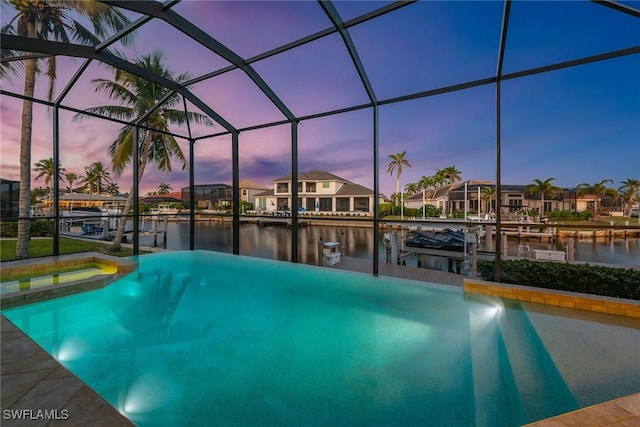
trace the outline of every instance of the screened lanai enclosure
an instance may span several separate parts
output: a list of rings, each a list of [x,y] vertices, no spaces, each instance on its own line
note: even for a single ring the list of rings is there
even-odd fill
[[[600,184],[615,189],[640,174],[640,3],[635,1],[317,1],[141,1],[55,2],[37,0],[2,2],[2,133],[3,223],[16,225],[18,258],[28,256],[29,239],[45,222],[51,229],[50,249],[36,255],[58,255],[62,239],[77,233],[86,238],[123,238],[137,255],[163,229],[167,249],[204,249],[315,264],[319,239],[344,242],[346,255],[371,260],[373,275],[385,261],[384,234],[390,226],[428,226],[430,218],[451,220],[454,225],[467,227],[471,214],[495,224],[495,236],[501,236],[507,214],[587,211],[609,206],[632,210],[635,203],[578,194],[579,184]],[[554,185],[557,190],[532,196],[524,190],[536,180]],[[494,243],[498,272],[503,245]],[[282,219],[288,228],[267,224]],[[166,197],[153,204],[148,196]]]

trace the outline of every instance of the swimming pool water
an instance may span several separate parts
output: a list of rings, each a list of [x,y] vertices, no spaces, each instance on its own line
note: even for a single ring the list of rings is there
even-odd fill
[[[280,262],[201,251],[152,254],[139,257],[139,270],[103,289],[4,311],[8,318],[139,426],[198,425],[380,425],[515,426],[640,391],[640,321],[528,305],[486,297],[465,295],[461,289]]]

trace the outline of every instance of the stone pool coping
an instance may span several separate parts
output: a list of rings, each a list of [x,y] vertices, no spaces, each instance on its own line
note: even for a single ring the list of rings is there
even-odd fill
[[[2,425],[11,426],[93,426],[134,427],[135,425],[102,397],[62,365],[36,343],[2,315],[0,315],[0,348],[2,352],[0,367],[0,405],[3,415]],[[38,411],[49,411],[59,419],[37,419]],[[12,412],[19,415],[11,416]],[[16,418],[22,416],[22,421]]]
[[[509,299],[588,311],[635,318],[640,318],[640,301],[636,300],[595,295],[565,291],[486,281],[477,279],[464,278],[463,289],[468,293],[486,295]]]
[[[138,263],[132,260],[94,252],[78,253],[22,260],[7,261],[3,262],[0,276],[3,280],[8,277],[23,276],[44,273],[51,270],[71,267],[85,264],[96,263],[116,268],[116,274],[102,274],[62,284],[59,284],[0,295],[0,309],[5,309],[66,296],[78,293],[102,288],[125,275],[136,270]]]

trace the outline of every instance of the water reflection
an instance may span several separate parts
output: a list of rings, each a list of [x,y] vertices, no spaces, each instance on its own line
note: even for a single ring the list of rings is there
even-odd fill
[[[299,229],[298,259],[301,263],[318,265],[318,242],[321,237],[325,241],[343,241],[346,247],[346,256],[371,260],[373,248],[373,228],[313,225]],[[254,224],[242,224],[240,228],[240,254],[276,260],[291,261],[291,229],[282,226],[260,227]],[[640,239],[599,239],[575,240],[575,259],[579,261],[604,263],[640,267]],[[215,222],[197,222],[195,228],[195,248],[200,249],[232,253],[232,224]],[[189,248],[189,222],[172,222],[168,224],[167,245],[168,250],[184,250]],[[529,245],[531,249],[541,249],[564,250],[565,241],[551,242],[541,242],[537,239],[525,240],[509,239],[509,253],[515,254],[517,245],[522,244]],[[445,258],[427,257],[423,261],[423,267],[446,271],[448,266]],[[143,236],[140,240],[141,245],[150,245],[152,241],[150,237]],[[379,258],[384,263],[384,249],[381,242]],[[416,259],[409,259],[406,264],[416,266]]]

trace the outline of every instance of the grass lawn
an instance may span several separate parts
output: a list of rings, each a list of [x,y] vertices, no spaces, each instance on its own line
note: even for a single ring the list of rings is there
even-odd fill
[[[102,252],[106,252],[110,246],[110,243],[104,242],[83,240],[64,237],[60,237],[60,254],[65,254],[89,251]],[[30,242],[30,247],[29,252],[31,257],[49,256],[53,254],[53,239],[49,238],[33,238]],[[4,239],[0,241],[0,260],[4,261],[15,259],[16,239]],[[113,254],[114,256],[124,257],[133,255],[133,249],[123,247],[121,251]]]

